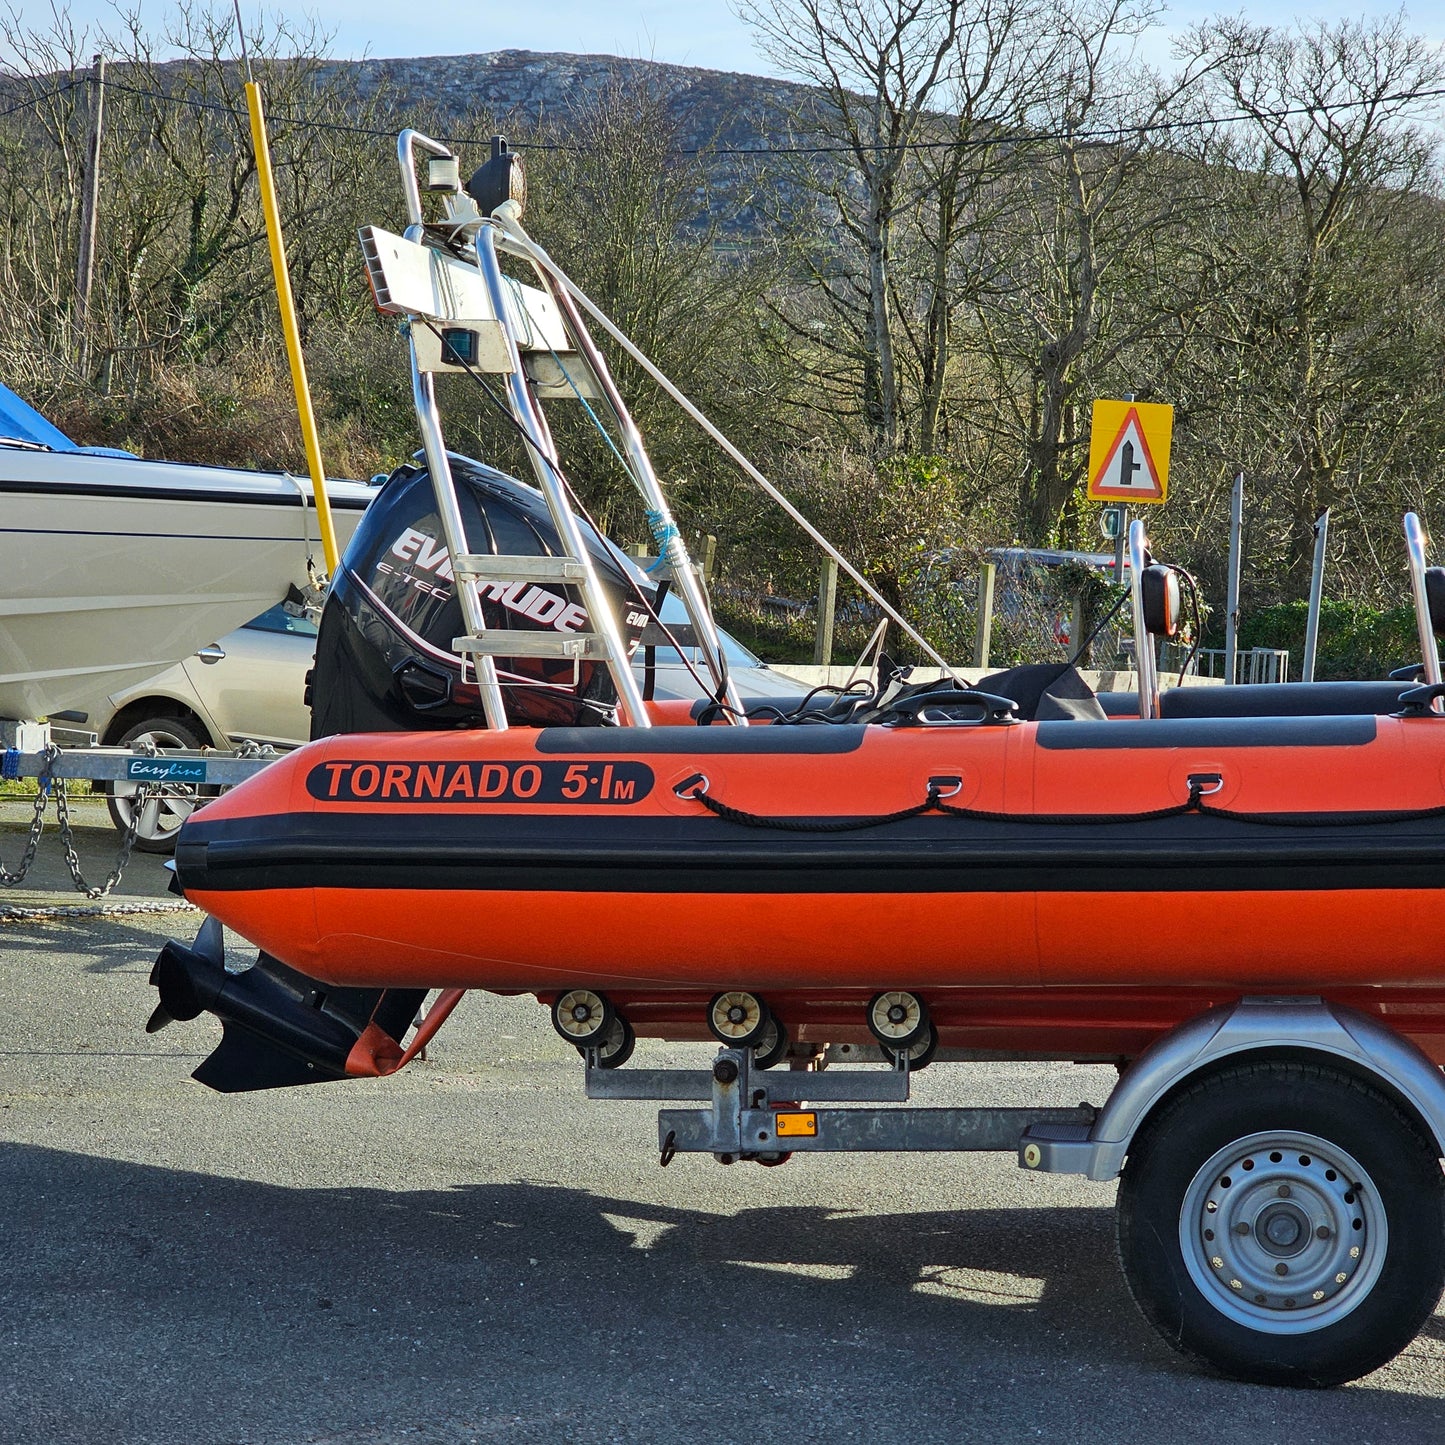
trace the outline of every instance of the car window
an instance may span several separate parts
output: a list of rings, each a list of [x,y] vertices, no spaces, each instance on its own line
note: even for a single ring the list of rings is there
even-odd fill
[[[726,631],[718,629],[726,660],[730,666],[750,668],[762,667],[766,665]],[[661,621],[670,628],[673,624],[685,625],[689,622],[686,608],[680,597],[671,593],[665,598],[661,611]],[[661,665],[682,665],[683,659],[673,647],[658,646],[656,650],[656,664]],[[685,648],[687,660],[696,666],[701,665],[701,652],[698,647]]]
[[[278,604],[243,625],[247,629],[263,632],[288,634],[316,638],[318,629],[316,623],[306,616],[294,616],[286,610],[284,604]]]

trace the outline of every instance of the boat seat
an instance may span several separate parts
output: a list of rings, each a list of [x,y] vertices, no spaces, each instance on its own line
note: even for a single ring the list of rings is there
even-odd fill
[[[1017,704],[1017,716],[1023,720],[1058,721],[1073,719],[1103,721],[1108,715],[1101,706],[1095,693],[1077,669],[1067,664],[1023,664],[986,677],[974,685],[980,691],[1010,698]]]
[[[1161,716],[1167,718],[1212,717],[1384,715],[1400,711],[1400,696],[1411,683],[1383,680],[1171,688],[1160,693]],[[1110,717],[1137,717],[1138,709],[1137,691],[1098,694],[1103,713]]]

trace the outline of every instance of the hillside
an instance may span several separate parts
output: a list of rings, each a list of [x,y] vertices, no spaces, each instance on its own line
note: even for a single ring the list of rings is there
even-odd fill
[[[384,87],[399,112],[437,106],[445,118],[459,120],[480,111],[531,123],[546,119],[565,125],[568,114],[616,80],[628,87],[649,87],[665,96],[685,146],[754,147],[785,143],[798,115],[805,116],[817,97],[809,87],[766,77],[608,56],[506,50],[484,54],[335,62],[329,73],[352,71],[364,95]]]

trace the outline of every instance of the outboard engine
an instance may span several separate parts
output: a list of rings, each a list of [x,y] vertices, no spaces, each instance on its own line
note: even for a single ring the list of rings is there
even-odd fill
[[[486,726],[485,716],[472,668],[452,650],[452,641],[466,630],[427,470],[404,465],[390,476],[367,511],[338,567],[321,617],[315,662],[307,690],[314,738],[353,732],[429,730]],[[542,493],[488,466],[452,454],[451,467],[468,543],[474,554],[557,555],[563,548]],[[523,726],[606,725],[615,721],[616,691],[609,669],[601,662],[500,656],[495,660],[510,722]],[[580,589],[561,583],[481,583],[486,628],[569,633],[591,630]],[[649,618],[616,550],[578,519],[592,562],[613,602],[630,653]],[[636,573],[648,596],[653,589]]]

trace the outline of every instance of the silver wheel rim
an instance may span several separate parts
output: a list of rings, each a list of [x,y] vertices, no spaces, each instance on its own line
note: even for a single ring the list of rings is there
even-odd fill
[[[1224,1315],[1254,1331],[1276,1335],[1298,1335],[1324,1329],[1348,1315],[1368,1297],[1385,1263],[1388,1231],[1384,1210],[1371,1178],[1354,1158],[1338,1146],[1312,1134],[1284,1131],[1254,1134],[1231,1143],[1215,1153],[1196,1174],[1183,1198],[1178,1236],[1186,1269],[1204,1297]]]
[[[140,784],[118,781],[111,786],[111,797],[123,827],[129,827],[134,821],[136,835],[145,841],[156,842],[172,838],[199,804],[198,792],[193,785],[171,785],[161,788],[152,788],[135,818],[132,800],[139,790]],[[154,728],[132,739],[132,744],[147,742],[161,749],[186,749],[193,745],[162,728]]]
[[[604,1001],[594,991],[579,989],[564,994],[557,1002],[555,1014],[559,1029],[573,1042],[587,1044],[593,1042],[601,1032],[605,1015]]]
[[[728,992],[718,997],[711,1007],[711,1020],[715,1033],[721,1038],[731,1041],[739,1041],[749,1038],[758,1030],[763,1018],[762,1005],[756,997],[747,992]]]

